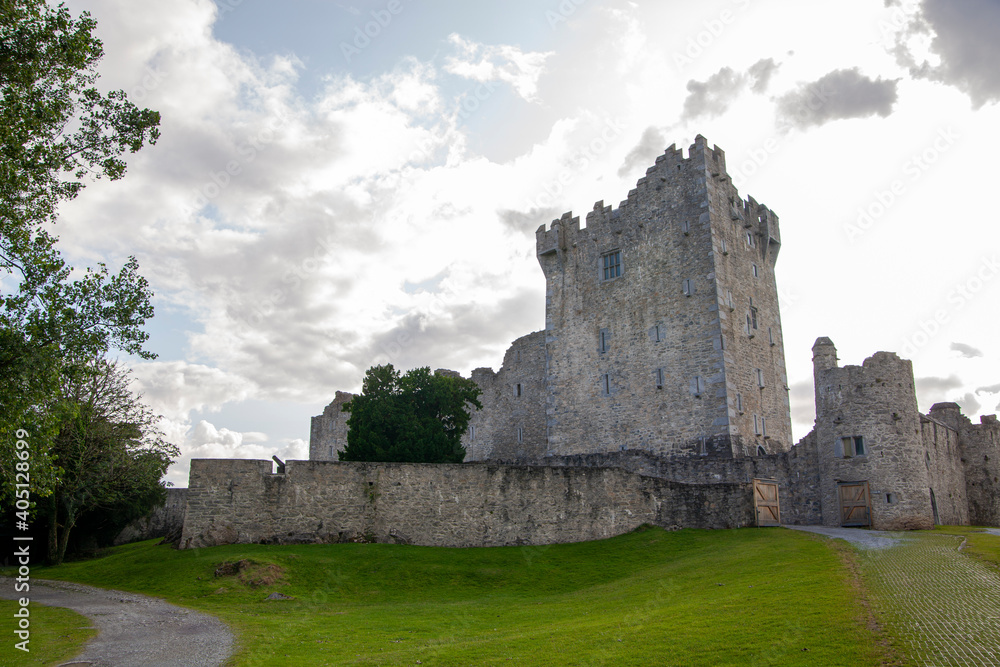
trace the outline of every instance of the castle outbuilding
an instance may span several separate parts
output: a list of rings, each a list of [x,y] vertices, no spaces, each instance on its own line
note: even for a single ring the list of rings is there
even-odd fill
[[[312,421],[309,462],[291,461],[274,473],[269,462],[193,461],[182,546],[201,546],[232,542],[335,541],[365,536],[380,541],[452,545],[531,544],[608,536],[645,522],[668,526],[729,527],[786,523],[902,529],[929,528],[938,523],[1000,525],[1000,424],[993,415],[972,424],[955,403],[937,403],[926,416],[918,411],[911,363],[890,352],[878,352],[858,366],[840,366],[833,340],[821,336],[813,347],[816,418],[814,430],[793,446],[775,266],[781,245],[778,215],[751,197],[741,198],[727,173],[724,152],[698,135],[687,156],[671,145],[616,209],[597,201],[584,226],[569,212],[536,231],[536,252],[546,283],[546,328],[514,340],[498,371],[477,367],[470,376],[482,390],[483,409],[476,412],[464,440],[467,463],[447,466],[339,463],[337,454],[346,444],[346,415],[341,408],[352,395],[338,391],[333,402]]]

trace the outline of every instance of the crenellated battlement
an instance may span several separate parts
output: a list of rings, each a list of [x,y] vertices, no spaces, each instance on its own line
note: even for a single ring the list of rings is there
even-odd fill
[[[725,174],[725,152],[717,146],[709,149],[705,138],[699,134],[689,149],[687,159],[674,143],[664,151],[648,169],[617,207],[605,206],[603,200],[598,201],[591,212],[586,215],[586,228],[593,233],[597,225],[608,224],[628,218],[632,211],[659,192],[663,192],[662,199],[677,190],[664,185],[686,185],[694,183],[696,191],[705,192],[706,177],[717,177]],[[559,218],[553,220],[548,227],[541,225],[536,232],[536,242],[540,256],[558,248],[563,248],[577,241],[577,235],[580,231],[578,218],[568,211]]]

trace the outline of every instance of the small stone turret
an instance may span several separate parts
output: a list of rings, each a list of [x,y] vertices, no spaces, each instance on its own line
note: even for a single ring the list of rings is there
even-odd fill
[[[838,367],[837,350],[832,340],[827,337],[820,337],[815,342],[813,348],[813,357],[814,373],[820,371]]]
[[[874,528],[891,530],[934,527],[928,471],[925,461],[911,363],[892,353],[878,352],[859,366],[838,367],[835,348],[829,338],[820,338],[813,349],[816,387],[816,436],[822,493],[823,523],[827,525],[870,525]]]

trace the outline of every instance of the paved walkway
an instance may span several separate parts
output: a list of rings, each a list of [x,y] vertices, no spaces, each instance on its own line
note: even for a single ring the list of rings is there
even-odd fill
[[[214,667],[223,663],[232,653],[233,637],[224,624],[213,616],[175,606],[158,599],[137,594],[103,589],[67,582],[31,579],[28,596],[32,603],[69,608],[89,618],[98,629],[99,633],[86,644],[82,653],[65,665],[100,667]],[[14,592],[14,579],[0,577],[0,598],[15,599],[26,594]]]
[[[1000,667],[1000,575],[994,570],[959,551],[963,537],[925,533],[882,533],[857,529],[830,528],[810,531],[848,539],[858,547],[860,569],[873,610],[878,620],[900,639],[906,652],[917,664],[937,667],[967,665]],[[871,538],[896,540],[888,548]],[[846,538],[841,531],[851,531]]]

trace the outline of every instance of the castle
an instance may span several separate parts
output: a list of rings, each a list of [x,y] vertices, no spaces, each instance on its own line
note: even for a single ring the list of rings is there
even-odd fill
[[[815,429],[793,445],[775,267],[781,244],[778,216],[766,206],[740,196],[727,173],[724,152],[698,136],[686,156],[671,145],[616,209],[597,201],[583,228],[571,212],[536,231],[536,253],[546,280],[546,328],[513,341],[498,372],[480,367],[470,375],[482,391],[483,409],[476,412],[464,440],[467,463],[450,466],[336,463],[348,435],[343,404],[353,396],[342,391],[312,423],[309,461],[284,464],[276,471],[265,461],[193,461],[184,530],[187,547],[239,541],[335,541],[365,535],[375,540],[460,546],[540,543],[607,536],[645,522],[671,526],[720,527],[785,523],[868,526],[883,529],[929,528],[938,523],[1000,525],[1000,423],[992,415],[973,425],[954,403],[939,403],[925,416],[917,408],[911,363],[889,352],[878,352],[859,366],[839,366],[833,341],[820,337],[813,348],[816,413]]]

